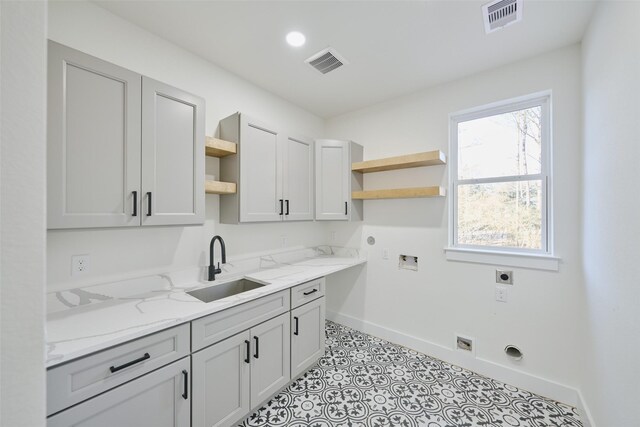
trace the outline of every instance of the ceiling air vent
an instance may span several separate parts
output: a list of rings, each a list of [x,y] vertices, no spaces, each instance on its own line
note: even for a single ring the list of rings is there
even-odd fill
[[[348,63],[344,58],[331,48],[327,48],[315,54],[306,60],[305,62],[309,64],[314,68],[323,74],[326,74]]]
[[[522,18],[522,14],[523,0],[496,0],[482,6],[484,20],[485,30],[487,34],[496,31],[521,20]]]

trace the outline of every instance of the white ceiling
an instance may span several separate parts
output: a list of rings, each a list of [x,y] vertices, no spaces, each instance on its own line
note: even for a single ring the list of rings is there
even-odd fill
[[[110,1],[96,1],[102,7],[322,117],[330,117],[419,89],[455,79],[580,41],[593,11],[594,0],[524,0],[523,21],[487,35],[484,31],[481,6],[486,0],[394,1]],[[333,47],[349,61],[348,65],[326,75],[321,74],[303,62],[307,57],[328,46]],[[285,43],[285,35],[293,29],[306,34],[307,42],[302,48],[292,48]]]

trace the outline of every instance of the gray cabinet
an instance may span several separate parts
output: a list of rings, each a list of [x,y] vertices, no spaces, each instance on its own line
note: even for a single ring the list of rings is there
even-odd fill
[[[237,182],[237,193],[220,197],[220,221],[224,223],[281,221],[288,220],[313,220],[313,141],[305,138],[288,136],[274,127],[261,122],[244,114],[237,113],[220,121],[220,138],[239,144],[237,156],[226,156],[220,160],[220,177],[222,181]]]
[[[48,47],[48,179],[48,228],[115,227],[140,225],[140,216],[135,216],[140,200],[141,148],[141,75],[50,41]]]
[[[282,156],[284,168],[283,173],[283,197],[285,205],[283,218],[286,220],[313,220],[314,214],[314,146],[313,141],[305,138],[289,136],[284,139]]]
[[[290,381],[289,354],[290,350],[289,329],[289,313],[286,313],[193,354],[193,427],[216,427],[229,426],[247,416],[252,409],[263,403]]]
[[[289,382],[291,377],[290,368],[290,321],[288,312],[280,316],[263,323],[251,329],[252,342],[253,346],[251,366],[251,407],[254,408],[266,401]]]
[[[198,224],[204,222],[204,144],[205,134],[204,99],[146,77],[142,78],[142,200],[143,206],[142,225]]]
[[[190,372],[189,358],[187,357],[114,389],[48,418],[47,427],[103,427],[126,426],[183,427],[190,425],[190,392],[189,388]]]
[[[350,164],[363,160],[363,147],[351,141],[327,140],[315,140],[315,194],[316,198],[315,209],[315,220],[347,220],[360,221],[363,217],[363,205],[362,200],[351,200],[351,192],[362,190],[363,184],[362,174],[352,173]]]
[[[324,355],[325,347],[325,298],[322,297],[296,308],[291,311],[291,376],[294,378],[300,375],[317,362],[319,358]]]
[[[192,415],[193,427],[214,427],[229,426],[249,413],[251,408],[250,401],[250,370],[251,354],[250,343],[251,335],[249,331],[245,331],[193,354],[192,358],[193,368],[193,396]]]
[[[204,100],[84,53],[50,41],[48,57],[48,229],[203,223],[204,219]]]

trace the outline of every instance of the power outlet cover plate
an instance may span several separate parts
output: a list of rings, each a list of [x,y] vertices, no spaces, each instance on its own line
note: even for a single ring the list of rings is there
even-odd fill
[[[90,263],[89,265],[90,258],[88,254],[78,255],[72,256],[71,275],[74,276],[85,274],[89,271]]]

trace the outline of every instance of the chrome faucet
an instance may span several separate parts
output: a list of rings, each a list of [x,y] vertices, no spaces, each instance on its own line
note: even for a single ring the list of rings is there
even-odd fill
[[[223,271],[220,268],[220,261],[216,269],[214,262],[214,244],[217,239],[220,243],[221,249],[221,260],[222,264],[226,264],[226,252],[225,245],[224,241],[221,236],[217,235],[211,239],[210,246],[210,254],[209,261],[210,259],[210,264],[208,268],[208,281],[215,281],[215,274],[219,274]]]

